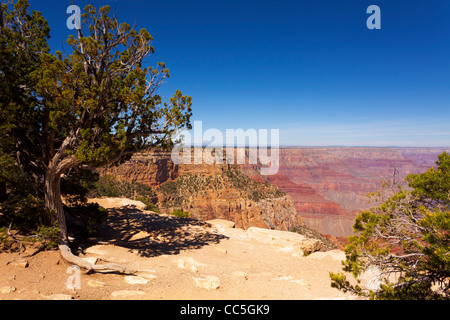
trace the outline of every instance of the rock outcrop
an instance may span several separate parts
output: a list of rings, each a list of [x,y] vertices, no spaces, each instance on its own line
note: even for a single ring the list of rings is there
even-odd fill
[[[302,217],[307,225],[324,234],[346,237],[352,233],[352,227],[357,214],[373,205],[368,200],[367,194],[381,188],[381,179],[391,179],[395,170],[397,181],[401,181],[409,174],[422,172],[434,166],[439,154],[449,149],[441,148],[385,148],[355,147],[324,147],[306,148],[280,148],[280,167],[277,175],[267,177],[266,181],[272,183],[291,196],[295,204],[297,211]]]
[[[248,229],[250,227],[257,227],[284,230],[288,231],[295,227],[303,225],[302,219],[298,216],[291,198],[273,185],[252,180],[238,171],[232,170],[226,170],[222,174],[210,175],[197,173],[181,176],[173,181],[164,183],[156,189],[159,195],[159,205],[163,212],[170,212],[177,209],[189,212],[192,217],[203,220],[222,219],[233,221],[238,228]]]
[[[320,240],[305,237],[297,233],[274,230],[264,229],[252,227],[247,230],[247,232],[250,238],[258,241],[258,242],[267,244],[281,248],[285,250],[290,250],[294,251],[298,254],[307,255],[317,251],[320,251],[323,245]]]
[[[236,191],[236,186],[224,184],[219,188],[204,186],[202,194],[184,193],[187,200],[174,206],[173,199],[160,197],[163,202],[172,202],[172,206],[168,206],[167,210],[178,207],[190,212],[197,218],[206,219],[221,218],[234,221],[238,227],[247,228],[251,226],[284,230],[289,230],[302,222],[323,234],[327,234],[337,237],[346,237],[352,233],[352,228],[356,215],[373,204],[368,203],[367,194],[375,191],[381,187],[380,179],[390,178],[395,170],[399,181],[410,173],[423,172],[434,165],[438,155],[449,148],[407,148],[305,147],[303,148],[280,148],[279,172],[271,176],[263,176],[259,174],[260,166],[247,164],[241,165],[215,164],[187,164],[175,165],[170,159],[170,154],[162,152],[152,152],[135,155],[130,161],[120,166],[103,171],[125,180],[133,180],[155,187],[175,181],[181,177],[220,177],[231,170],[237,170],[255,181],[275,186],[285,194],[252,199],[252,193]]]
[[[257,227],[284,230],[288,230],[304,224],[302,218],[298,215],[291,197],[273,185],[264,181],[254,170],[254,180],[241,173],[237,166],[222,164],[187,164],[175,165],[172,161],[169,153],[155,151],[135,155],[131,160],[118,167],[107,168],[99,173],[106,174],[113,174],[117,179],[139,182],[153,187],[158,195],[158,204],[162,212],[169,213],[177,209],[189,212],[192,217],[203,220],[218,219],[225,219],[233,222],[240,228]]]

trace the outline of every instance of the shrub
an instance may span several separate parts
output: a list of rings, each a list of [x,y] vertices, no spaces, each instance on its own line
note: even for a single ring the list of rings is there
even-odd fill
[[[43,225],[39,226],[37,230],[33,232],[39,242],[44,245],[45,249],[53,249],[57,248],[59,239],[60,238],[59,229],[59,228],[56,222],[55,225],[50,227]]]
[[[184,218],[190,218],[190,214],[189,212],[185,212],[179,209],[172,211],[172,215],[177,217]]]
[[[0,230],[0,245],[3,246],[7,244],[8,240],[7,232],[6,231],[6,227],[1,227]],[[1,249],[0,251],[1,253]]]
[[[152,188],[143,184],[139,183],[135,181],[121,181],[117,180],[114,176],[110,175],[105,175],[100,177],[98,181],[94,185],[94,187],[90,190],[88,195],[90,198],[99,197],[121,197],[134,199],[138,198],[143,198],[152,199],[156,197],[156,195]]]
[[[178,183],[174,181],[168,181],[170,182],[166,182],[160,185],[158,188],[162,194],[167,195],[174,195],[177,193],[178,187]],[[178,181],[177,179],[176,181]]]

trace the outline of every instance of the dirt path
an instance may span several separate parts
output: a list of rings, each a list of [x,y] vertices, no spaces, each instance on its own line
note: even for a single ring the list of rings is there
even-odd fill
[[[111,214],[96,242],[84,249],[84,258],[100,263],[105,260],[122,264],[137,271],[135,275],[129,276],[118,274],[86,274],[82,271],[77,279],[77,271],[60,259],[58,252],[43,252],[33,257],[24,259],[22,254],[0,254],[0,299],[94,299],[98,300],[119,299],[160,299],[169,300],[188,299],[208,300],[219,299],[272,299],[277,300],[308,299],[350,299],[350,296],[330,287],[329,272],[341,271],[342,251],[317,252],[305,257],[294,248],[266,241],[250,236],[247,231],[240,229],[217,227],[191,219],[183,219],[141,211],[137,208],[123,207],[119,200],[105,200],[100,204],[110,209]],[[68,281],[77,288],[73,290],[67,287]]]

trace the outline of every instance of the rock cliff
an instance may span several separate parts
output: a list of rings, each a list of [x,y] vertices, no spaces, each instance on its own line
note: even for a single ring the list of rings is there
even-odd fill
[[[191,173],[179,177],[173,181],[169,181],[160,185],[157,190],[161,211],[170,212],[177,209],[190,212],[193,217],[203,220],[222,219],[232,221],[240,228],[246,229],[250,227],[257,227],[284,230],[290,230],[295,227],[303,224],[302,219],[298,216],[292,199],[273,185],[252,180],[237,170],[225,170],[220,174]]]
[[[434,165],[438,155],[449,149],[441,148],[384,148],[354,147],[322,147],[306,148],[281,148],[280,153],[280,167],[277,175],[267,177],[266,181],[272,183],[291,196],[298,212],[304,220],[306,225],[315,229],[324,234],[346,237],[352,233],[352,225],[357,214],[373,205],[368,202],[367,194],[375,191],[381,187],[381,179],[391,178],[395,170],[398,182],[409,174],[423,172]]]
[[[158,195],[158,204],[162,212],[170,212],[177,209],[189,212],[192,217],[203,220],[222,219],[233,221],[238,228],[248,229],[250,227],[255,227],[275,229],[287,231],[304,224],[302,218],[298,215],[292,198],[272,184],[265,182],[260,178],[251,179],[240,171],[237,166],[226,165],[188,164],[175,165],[170,159],[170,154],[156,151],[136,155],[129,161],[119,166],[100,171],[104,174],[111,174],[119,179],[139,182],[153,187]],[[260,177],[256,173],[254,177]]]
[[[287,195],[269,196],[264,199],[252,200],[253,193],[236,191],[234,186],[223,180],[220,188],[205,187],[201,194],[184,193],[189,201],[177,204],[197,217],[204,219],[222,218],[234,221],[238,227],[248,228],[250,226],[287,230],[302,222],[321,233],[339,237],[346,237],[351,234],[354,219],[359,212],[370,207],[367,194],[381,188],[380,180],[388,178],[396,171],[399,180],[411,173],[423,172],[434,165],[438,154],[449,150],[444,148],[387,148],[343,147],[293,147],[280,149],[279,172],[271,176],[260,176],[260,165],[194,164],[174,165],[170,158],[170,154],[159,152],[143,153],[135,156],[128,162],[118,167],[103,171],[127,180],[134,180],[155,187],[164,183],[173,182],[183,176],[214,177],[218,179],[231,170],[237,170],[253,180],[262,183],[258,188],[267,183],[275,186]],[[162,202],[170,202],[170,199],[164,198]]]

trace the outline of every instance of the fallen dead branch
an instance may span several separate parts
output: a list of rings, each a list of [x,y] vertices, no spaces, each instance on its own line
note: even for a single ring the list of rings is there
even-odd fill
[[[136,272],[131,269],[121,265],[113,263],[109,263],[97,265],[98,264],[92,264],[81,258],[73,254],[70,249],[68,245],[59,245],[59,248],[62,258],[66,261],[71,264],[87,270],[88,272],[105,271],[118,272],[124,274],[133,274]]]

